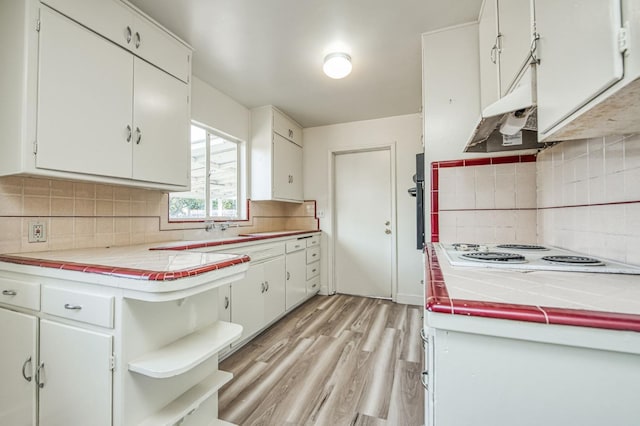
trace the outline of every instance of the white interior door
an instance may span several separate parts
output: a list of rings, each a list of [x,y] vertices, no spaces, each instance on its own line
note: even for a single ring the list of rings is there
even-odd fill
[[[363,151],[335,155],[335,234],[334,267],[337,292],[356,295],[391,298],[392,294],[392,267],[393,241],[392,237],[391,152],[387,150]]]

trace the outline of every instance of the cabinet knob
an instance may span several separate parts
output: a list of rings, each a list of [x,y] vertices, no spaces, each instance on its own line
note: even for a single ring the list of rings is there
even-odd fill
[[[126,29],[126,41],[128,45],[131,42],[132,38],[132,30],[130,26],[127,26]]]
[[[126,126],[127,135],[126,140],[127,142],[131,142],[132,136],[132,127],[129,125]]]
[[[293,138],[293,131],[292,129],[288,129],[289,138]]]
[[[2,295],[7,296],[16,296],[17,294],[18,293],[14,290],[3,290],[2,293]]]
[[[290,278],[290,272],[287,271],[286,276],[286,280],[289,280]]]
[[[138,31],[137,33],[136,31],[135,36],[135,47],[138,48],[140,47],[141,43],[141,37]]]
[[[264,293],[266,291],[265,288],[265,284],[263,281],[261,284],[261,293]]]
[[[229,308],[230,302],[229,297],[227,296],[225,296],[224,308],[225,310]]]
[[[265,281],[265,287],[266,287],[265,291],[268,292],[269,290],[269,285],[268,281]]]

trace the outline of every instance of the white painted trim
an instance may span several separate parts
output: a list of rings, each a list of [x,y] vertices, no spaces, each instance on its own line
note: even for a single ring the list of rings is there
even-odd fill
[[[398,286],[398,264],[397,225],[397,187],[396,164],[396,140],[388,144],[378,145],[365,145],[346,148],[332,149],[328,150],[328,187],[329,191],[328,202],[328,209],[330,213],[331,223],[331,228],[330,233],[327,233],[327,246],[328,256],[327,268],[328,272],[327,283],[327,294],[336,294],[335,265],[335,246],[336,222],[335,201],[335,159],[336,155],[352,153],[389,150],[390,154],[390,169],[391,173],[390,180],[391,192],[390,196],[391,202],[391,226],[392,234],[391,242],[392,246],[391,263],[391,292],[392,300],[396,302],[396,297]]]
[[[476,21],[471,21],[464,23],[450,26],[422,33],[422,37],[442,32],[449,31],[465,27],[467,26],[476,25],[479,23],[479,20],[474,20]]]
[[[423,306],[424,302],[424,298],[421,296],[410,294],[398,293],[396,296],[396,303],[403,304],[421,306]]]

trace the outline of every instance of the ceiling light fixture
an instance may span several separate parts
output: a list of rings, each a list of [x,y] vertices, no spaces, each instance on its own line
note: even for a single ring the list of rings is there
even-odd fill
[[[325,74],[331,78],[336,79],[340,79],[345,77],[350,74],[352,67],[351,58],[348,54],[341,52],[336,52],[328,54],[326,57],[325,55],[324,61],[323,70]]]

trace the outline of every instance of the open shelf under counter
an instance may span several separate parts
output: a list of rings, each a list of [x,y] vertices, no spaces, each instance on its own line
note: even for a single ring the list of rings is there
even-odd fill
[[[203,402],[215,394],[222,386],[230,381],[233,376],[231,373],[218,370],[190,389],[156,413],[143,421],[139,426],[171,426],[175,424],[198,408]],[[218,419],[214,419],[212,425],[231,425],[233,424]]]
[[[211,325],[187,335],[157,350],[146,354],[128,363],[128,371],[159,379],[173,377],[186,372],[208,359],[240,337],[242,330],[242,325],[221,321],[217,321]]]

